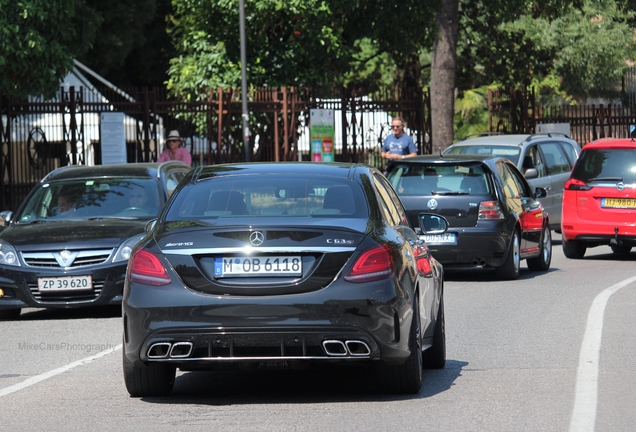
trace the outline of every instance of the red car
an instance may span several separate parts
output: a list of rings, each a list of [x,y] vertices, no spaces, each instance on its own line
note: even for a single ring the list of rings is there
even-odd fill
[[[595,141],[584,146],[581,154],[573,169],[569,179],[565,184],[562,212],[562,249],[567,258],[581,259],[588,248],[605,245],[610,246],[613,252],[619,254],[628,254],[636,244],[636,140],[627,138],[623,139],[606,138]]]

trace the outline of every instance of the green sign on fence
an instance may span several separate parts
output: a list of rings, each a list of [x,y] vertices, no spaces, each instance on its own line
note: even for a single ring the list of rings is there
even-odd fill
[[[312,161],[321,162],[334,162],[334,137],[335,133],[334,122],[334,111],[325,109],[310,109],[310,127],[311,145]]]

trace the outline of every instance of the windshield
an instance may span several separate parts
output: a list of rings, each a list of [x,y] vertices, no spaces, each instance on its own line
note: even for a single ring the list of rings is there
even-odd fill
[[[456,145],[448,148],[442,153],[447,154],[463,154],[486,155],[493,155],[507,158],[517,166],[520,155],[520,148],[508,146],[489,145],[485,145]]]
[[[338,177],[316,176],[290,178],[289,174],[267,174],[218,177],[200,181],[182,188],[171,204],[166,217],[166,221],[177,221],[189,219],[216,219],[259,216],[286,217],[329,217],[368,218],[368,210],[363,190],[358,184]]]
[[[16,216],[17,223],[28,223],[71,219],[76,220],[96,219],[109,217],[150,219],[157,216],[159,211],[159,195],[156,182],[151,179],[127,178],[99,178],[95,179],[78,179],[42,184],[30,197],[21,213]]]

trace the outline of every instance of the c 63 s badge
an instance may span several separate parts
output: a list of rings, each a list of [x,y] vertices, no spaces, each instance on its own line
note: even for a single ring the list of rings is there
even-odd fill
[[[326,240],[328,244],[341,244],[339,245],[346,244],[353,244],[354,242],[353,240],[343,239],[328,239]]]

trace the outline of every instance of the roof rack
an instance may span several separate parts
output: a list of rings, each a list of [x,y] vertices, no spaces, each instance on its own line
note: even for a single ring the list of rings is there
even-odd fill
[[[527,137],[525,141],[530,141],[535,138],[533,137],[540,136],[548,136],[546,137],[561,136],[570,139],[572,138],[568,135],[564,133],[558,132],[544,132],[542,133],[538,133],[532,134]]]
[[[500,132],[481,132],[483,133],[470,134],[460,140],[461,141],[462,141],[475,137],[481,137],[499,135],[504,135],[504,133]]]

